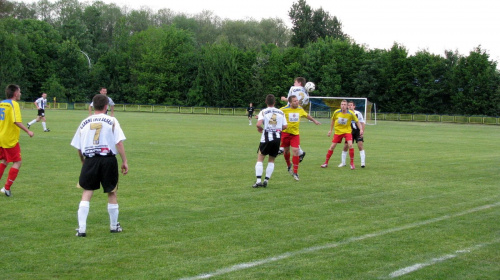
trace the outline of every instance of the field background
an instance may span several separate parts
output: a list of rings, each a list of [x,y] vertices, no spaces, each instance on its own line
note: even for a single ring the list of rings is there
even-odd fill
[[[86,238],[74,237],[81,191],[75,187],[81,166],[76,150],[69,144],[79,123],[87,115],[86,111],[47,111],[49,133],[43,133],[40,122],[31,127],[36,135],[30,139],[25,132],[21,134],[23,164],[10,198],[0,196],[0,279],[205,279],[377,279],[500,279],[500,214],[499,153],[500,126],[405,122],[382,122],[366,127],[367,168],[359,167],[359,151],[355,148],[357,170],[336,167],[340,160],[340,148],[336,149],[327,169],[320,168],[331,140],[326,136],[330,120],[322,118],[320,127],[305,121],[301,125],[302,146],[307,154],[299,169],[300,181],[296,182],[287,172],[283,157],[278,158],[268,189],[254,189],[256,152],[260,135],[244,116],[193,115],[120,112],[116,114],[127,137],[125,144],[131,173],[120,178],[119,205],[123,233],[110,235],[106,195],[96,191],[91,202]],[[24,124],[36,116],[36,110],[23,110]],[[5,184],[7,170],[0,183]]]

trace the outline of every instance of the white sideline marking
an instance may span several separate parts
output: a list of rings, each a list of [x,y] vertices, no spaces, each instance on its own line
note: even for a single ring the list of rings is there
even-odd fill
[[[217,270],[213,272],[197,275],[197,276],[182,278],[179,280],[189,280],[206,279],[217,276],[227,274],[233,272],[266,264],[284,259],[298,255],[316,251],[338,247],[338,246],[364,240],[370,238],[377,237],[396,232],[421,226],[445,220],[492,208],[495,207],[500,206],[500,202],[482,206],[451,215],[447,215],[436,218],[391,229],[381,231],[356,237],[349,238],[343,241],[316,246],[306,248],[292,252],[288,252],[277,256],[245,263],[243,263]]]
[[[432,259],[428,262],[424,263],[420,263],[407,267],[398,270],[389,274],[389,278],[394,278],[408,274],[418,270],[425,267],[457,257],[460,254],[468,253],[472,251],[480,248],[487,245],[498,242],[498,240],[490,243],[481,244],[468,248],[469,249],[457,250],[454,254],[450,254],[442,256],[438,258],[434,258]]]

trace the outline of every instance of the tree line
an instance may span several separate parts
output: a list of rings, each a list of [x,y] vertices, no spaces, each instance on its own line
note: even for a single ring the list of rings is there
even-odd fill
[[[477,45],[466,57],[446,49],[441,56],[422,50],[411,56],[403,45],[396,43],[389,49],[371,49],[358,43],[347,34],[343,33],[341,21],[320,8],[313,9],[303,0],[295,2],[289,10],[292,29],[279,18],[235,20],[221,19],[209,10],[195,15],[176,13],[168,8],[155,11],[145,8],[135,10],[101,2],[81,3],[76,0],[60,0],[53,3],[43,0],[30,4],[0,0],[0,84],[3,88],[10,83],[20,84],[24,100],[33,101],[44,91],[61,102],[88,102],[101,86],[107,87],[111,97],[119,103],[157,104],[191,106],[245,107],[251,102],[263,107],[266,94],[284,97],[296,76],[302,76],[316,84],[315,96],[339,96],[366,97],[377,105],[379,112],[499,116],[500,111],[500,76],[496,61],[491,61],[487,52]]]

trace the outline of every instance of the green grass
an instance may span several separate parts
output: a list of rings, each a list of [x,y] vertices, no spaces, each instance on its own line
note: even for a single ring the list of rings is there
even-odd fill
[[[386,279],[395,271],[451,254],[455,256],[404,275],[399,279],[497,279],[500,274],[500,222],[499,150],[500,126],[430,123],[380,122],[375,126],[367,126],[365,137],[367,168],[359,169],[359,154],[356,147],[357,170],[336,167],[340,159],[340,148],[336,150],[327,169],[320,168],[331,140],[326,136],[330,121],[324,118],[320,127],[306,121],[301,124],[302,147],[308,152],[299,169],[301,181],[297,182],[287,173],[283,157],[278,158],[268,189],[253,189],[257,146],[260,136],[244,116],[224,116],[151,113],[116,113],[127,137],[125,145],[129,161],[129,174],[120,178],[119,205],[123,234],[109,234],[106,196],[98,190],[91,201],[86,238],[75,238],[76,214],[81,192],[76,186],[81,165],[76,150],[69,144],[79,123],[86,115],[86,111],[47,111],[49,133],[43,133],[39,122],[32,127],[36,135],[30,139],[24,132],[21,137],[23,164],[18,178],[12,188],[13,198],[0,197],[0,279],[187,279],[214,272],[214,279]],[[36,110],[23,110],[24,123],[36,116]]]

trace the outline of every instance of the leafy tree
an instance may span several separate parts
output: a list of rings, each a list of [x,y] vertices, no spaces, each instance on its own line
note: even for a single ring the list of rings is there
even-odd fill
[[[333,17],[327,12],[322,9],[313,10],[306,2],[305,0],[299,0],[298,2],[294,3],[288,13],[293,25],[291,43],[295,46],[304,47],[309,43],[317,41],[320,38],[331,37],[335,39],[346,39],[347,37],[342,31],[342,24],[335,16]]]
[[[149,104],[184,104],[186,101],[186,94],[194,78],[193,73],[195,68],[196,58],[194,42],[190,33],[186,31],[177,29],[172,26],[167,26],[163,28],[152,28],[134,35],[130,41],[129,55],[131,59],[130,63],[131,79],[136,95],[127,97],[128,101]]]

